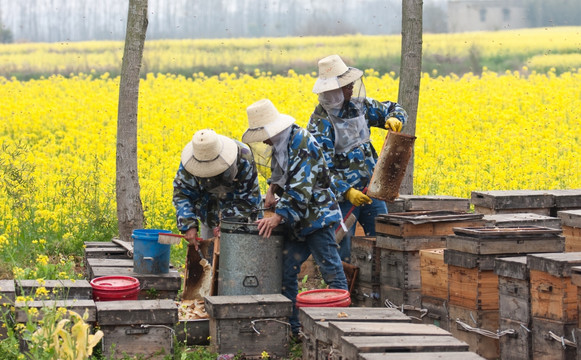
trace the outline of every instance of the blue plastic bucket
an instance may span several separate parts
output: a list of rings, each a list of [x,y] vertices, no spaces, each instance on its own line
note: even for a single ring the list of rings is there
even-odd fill
[[[158,233],[172,233],[168,230],[154,229],[137,229],[132,232],[133,244],[134,250],[133,248],[134,273],[155,274],[169,273],[170,253],[171,245],[158,243]]]

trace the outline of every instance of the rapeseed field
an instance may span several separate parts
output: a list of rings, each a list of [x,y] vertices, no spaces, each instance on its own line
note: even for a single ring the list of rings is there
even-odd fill
[[[119,77],[88,72],[69,76],[53,75],[26,81],[5,77],[0,78],[0,216],[0,275],[27,278],[66,278],[76,276],[70,256],[81,257],[83,241],[108,240],[116,234],[115,166],[117,108]],[[422,75],[416,132],[414,187],[415,195],[447,195],[469,198],[471,191],[523,189],[581,189],[581,114],[581,69],[557,72],[554,67],[540,73],[524,66],[515,71],[496,72],[483,68],[481,74],[440,75],[435,71]],[[298,124],[305,126],[318,98],[311,92],[317,73],[300,74],[291,69],[284,74],[273,74],[259,68],[248,74],[233,67],[231,71],[212,76],[197,71],[189,77],[167,73],[147,73],[140,86],[138,125],[138,160],[142,198],[148,228],[162,228],[176,231],[174,210],[171,203],[173,179],[179,164],[181,151],[197,129],[210,128],[238,140],[247,126],[246,107],[261,98],[270,98],[280,111],[295,116]],[[399,78],[393,73],[381,73],[374,69],[365,69],[365,83],[368,96],[381,100],[397,100]],[[372,129],[372,142],[380,150],[386,133],[384,129]],[[175,261],[178,266],[184,257],[177,256]]]

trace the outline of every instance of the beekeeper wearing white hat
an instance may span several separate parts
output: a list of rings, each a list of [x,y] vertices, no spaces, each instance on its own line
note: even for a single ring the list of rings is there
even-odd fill
[[[342,213],[346,215],[354,205],[353,213],[362,226],[366,235],[375,236],[375,219],[377,215],[388,213],[385,202],[370,198],[364,194],[364,189],[368,186],[376,164],[378,156],[370,141],[370,126],[400,132],[407,119],[407,115],[403,108],[395,102],[387,101],[382,102],[367,97],[362,79],[363,71],[346,65],[339,55],[331,55],[318,61],[319,74],[312,91],[318,95],[319,103],[310,117],[307,129],[316,139],[323,151],[330,170]],[[340,244],[339,252],[343,261],[351,263],[351,238],[355,230],[354,225],[343,238]]]
[[[196,238],[207,239],[217,235],[221,218],[240,217],[255,220],[259,212],[261,197],[257,170],[251,150],[246,144],[218,134],[210,129],[196,131],[191,141],[187,143],[182,152],[180,164],[173,183],[173,204],[176,209],[177,227],[189,242],[197,245]]]

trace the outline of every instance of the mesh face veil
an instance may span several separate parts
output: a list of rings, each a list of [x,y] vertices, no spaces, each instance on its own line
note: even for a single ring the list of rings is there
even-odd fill
[[[234,190],[234,186],[233,183],[238,171],[237,162],[236,160],[229,168],[222,173],[218,175],[211,177],[206,178],[198,177],[196,179],[202,188],[211,193],[220,194],[230,192]]]

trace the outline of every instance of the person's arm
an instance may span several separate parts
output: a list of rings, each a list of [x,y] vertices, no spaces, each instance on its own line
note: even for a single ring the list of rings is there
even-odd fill
[[[176,210],[177,227],[180,232],[185,233],[192,229],[196,229],[197,233],[198,223],[199,219],[195,212],[195,207],[194,203],[200,198],[200,191],[199,186],[195,178],[184,169],[181,162],[173,182],[173,197],[172,202]]]
[[[398,120],[405,126],[408,116],[407,114],[401,105],[395,102],[388,101],[380,102],[371,98],[367,98],[366,103],[367,111],[366,116],[369,126],[382,128],[386,128],[386,121],[391,118],[394,118]]]

